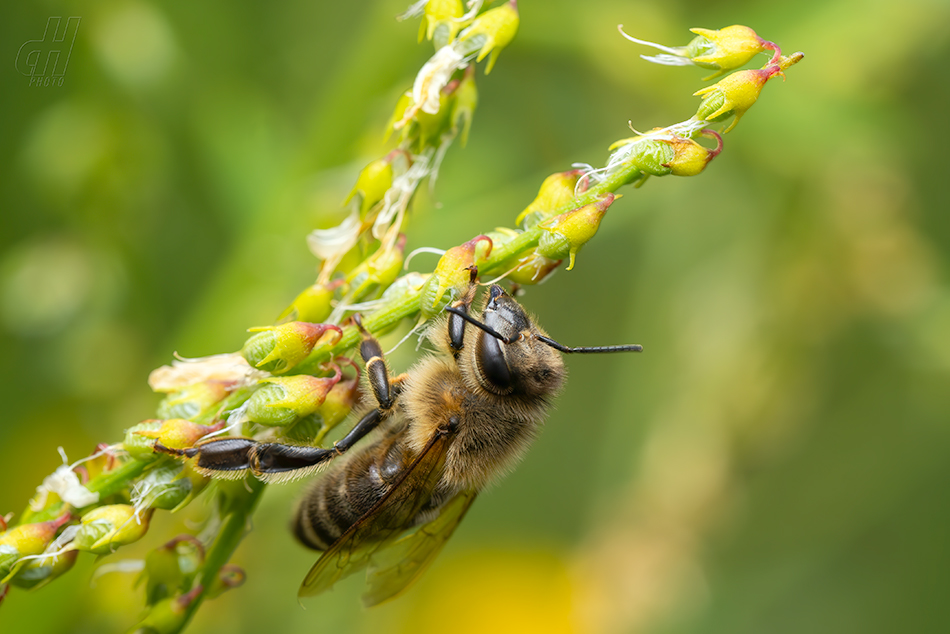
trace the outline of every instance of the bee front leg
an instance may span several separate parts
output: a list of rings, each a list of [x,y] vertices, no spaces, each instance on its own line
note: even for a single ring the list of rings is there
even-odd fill
[[[360,315],[356,314],[353,319],[362,336],[362,340],[359,350],[365,365],[367,377],[381,413],[385,417],[392,411],[399,389],[399,385],[403,377],[401,376],[391,381],[389,371],[379,342],[363,327]]]
[[[457,359],[464,344],[464,335],[466,322],[463,318],[456,314],[450,313],[448,321],[448,325],[450,345],[454,358]],[[469,286],[465,294],[458,300],[453,303],[452,307],[460,310],[468,314],[477,290],[476,278],[477,280],[478,270],[476,266],[469,267],[470,273],[470,279]]]

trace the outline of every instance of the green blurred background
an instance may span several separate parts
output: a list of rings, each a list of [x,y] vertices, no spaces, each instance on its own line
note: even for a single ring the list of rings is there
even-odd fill
[[[529,291],[523,300],[551,334],[571,346],[642,342],[643,355],[570,358],[570,384],[527,460],[502,485],[483,494],[436,564],[405,597],[370,612],[360,607],[361,577],[300,608],[295,589],[315,557],[293,543],[284,526],[299,485],[271,486],[234,561],[248,570],[247,584],[201,607],[193,632],[430,632],[867,633],[948,631],[950,580],[950,388],[950,223],[945,171],[950,5],[944,1],[866,2],[835,0],[788,3],[521,0],[522,30],[487,79],[479,75],[480,103],[468,148],[450,150],[436,189],[417,204],[407,246],[449,247],[512,220],[533,197],[543,176],[579,161],[602,165],[608,144],[630,132],[687,119],[695,108],[703,70],[647,65],[614,28],[669,45],[688,42],[688,27],[745,24],[807,59],[765,89],[759,102],[726,139],[725,151],[700,177],[654,179],[614,205],[575,269]],[[0,512],[20,511],[33,490],[59,463],[57,445],[76,459],[155,411],[146,375],[176,352],[192,357],[240,348],[247,327],[269,323],[316,273],[303,237],[311,228],[333,224],[361,166],[385,152],[381,132],[397,97],[432,50],[416,43],[417,24],[394,21],[408,1],[246,3],[48,0],[0,7],[0,207],[0,446],[3,452]],[[110,574],[90,582],[94,561],[86,556],[70,574],[37,593],[13,590],[0,611],[2,632],[122,632],[136,620],[143,600],[130,575]],[[22,42],[39,38],[50,15],[82,17],[63,87],[31,88],[13,64]],[[157,516],[146,539],[105,560],[139,557],[207,514],[198,503],[183,517]],[[404,345],[392,359],[397,371],[409,366],[417,353]],[[435,256],[419,256],[413,268],[431,269]]]

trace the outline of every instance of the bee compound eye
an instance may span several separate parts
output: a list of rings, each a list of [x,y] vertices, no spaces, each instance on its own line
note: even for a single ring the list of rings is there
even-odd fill
[[[479,337],[477,351],[478,362],[483,376],[498,390],[504,392],[510,391],[512,387],[512,377],[499,341],[497,338],[486,333],[482,332]]]

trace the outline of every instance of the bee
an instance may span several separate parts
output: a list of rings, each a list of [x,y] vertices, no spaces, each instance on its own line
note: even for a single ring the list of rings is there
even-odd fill
[[[473,281],[467,293],[450,306],[429,332],[437,353],[422,359],[406,373],[392,378],[378,341],[354,318],[362,336],[360,351],[376,406],[362,416],[352,429],[331,448],[287,445],[233,437],[210,440],[182,450],[156,446],[157,450],[196,460],[198,470],[216,477],[240,477],[249,472],[263,481],[282,481],[326,467],[299,502],[293,515],[292,532],[303,545],[323,553],[303,580],[298,596],[314,596],[348,575],[366,568],[368,588],[362,599],[368,607],[400,594],[426,569],[455,530],[480,491],[512,469],[536,437],[554,398],[567,376],[560,353],[641,351],[641,345],[569,348],[550,338],[516,300],[497,285],[491,285],[480,320],[468,315],[477,288]],[[375,429],[376,434],[364,443],[357,444]]]

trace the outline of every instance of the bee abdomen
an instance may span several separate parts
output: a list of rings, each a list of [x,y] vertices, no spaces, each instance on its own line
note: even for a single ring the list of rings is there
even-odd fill
[[[292,530],[297,539],[307,547],[317,550],[325,550],[375,505],[390,490],[392,480],[399,472],[403,463],[403,451],[400,445],[392,439],[365,448],[357,455],[339,465],[335,465],[311,487],[297,508],[293,520]]]

